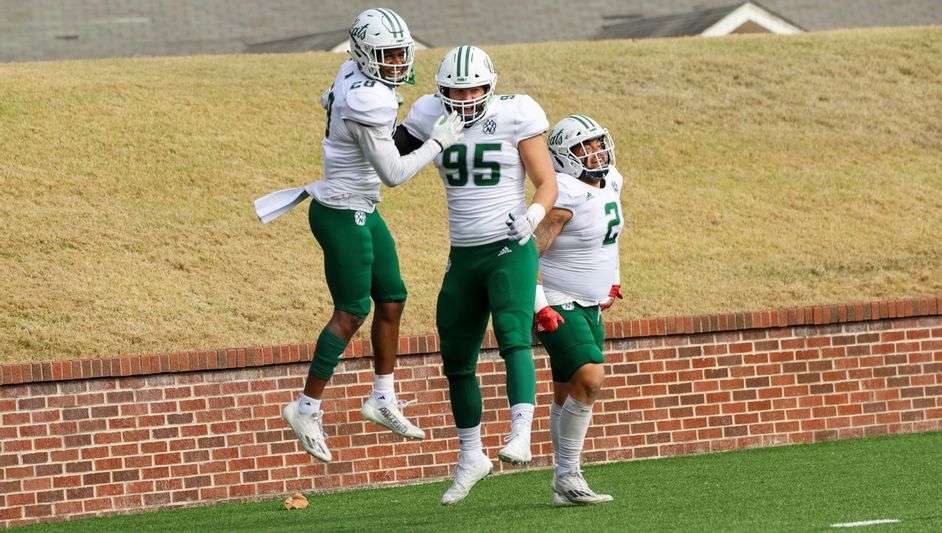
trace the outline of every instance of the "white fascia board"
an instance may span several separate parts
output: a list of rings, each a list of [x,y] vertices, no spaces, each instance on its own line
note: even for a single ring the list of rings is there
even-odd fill
[[[759,7],[754,4],[747,2],[701,33],[700,36],[721,36],[728,35],[745,23],[751,21],[776,34],[793,34],[802,33],[801,29]]]

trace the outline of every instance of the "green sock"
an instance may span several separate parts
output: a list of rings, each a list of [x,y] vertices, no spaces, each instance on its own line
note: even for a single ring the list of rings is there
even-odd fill
[[[464,374],[455,376],[448,376],[449,386],[449,392],[456,428],[471,428],[480,424],[482,411],[482,400],[477,376],[473,374]]]
[[[521,348],[502,355],[506,365],[506,383],[507,395],[510,405],[516,405],[522,403],[535,404],[535,393],[536,383],[535,368],[531,350],[526,348]]]
[[[341,356],[346,347],[348,342],[334,334],[325,327],[318,338],[315,349],[315,353],[310,366],[310,373],[316,377],[325,380],[329,380],[333,373],[335,368],[339,363]]]

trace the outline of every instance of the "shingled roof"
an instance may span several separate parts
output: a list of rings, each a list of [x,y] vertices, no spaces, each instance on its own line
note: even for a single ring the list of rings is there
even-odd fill
[[[174,55],[260,51],[283,51],[300,47],[311,50],[337,46],[343,39],[334,40],[352,21],[357,12],[376,5],[375,0],[163,0],[87,0],[63,2],[59,0],[0,0],[0,61],[16,61],[148,55]],[[532,0],[524,3],[502,0],[389,0],[381,3],[399,12],[428,46],[451,46],[463,43],[489,44],[590,39],[598,36],[603,27],[633,20],[670,17],[685,13],[721,10],[733,0],[613,0]],[[942,0],[829,0],[821,3],[802,0],[762,0],[763,6],[809,31],[852,27],[942,24]],[[684,18],[662,19],[659,27],[683,27]]]
[[[776,18],[796,30],[802,30],[797,25],[759,5],[753,2],[740,3],[708,9],[704,9],[667,15],[646,17],[636,15],[614,16],[608,18],[613,23],[605,24],[596,37],[610,39],[666,37],[689,36],[700,35],[734,13],[746,4],[750,4],[755,10],[760,11],[766,16]]]

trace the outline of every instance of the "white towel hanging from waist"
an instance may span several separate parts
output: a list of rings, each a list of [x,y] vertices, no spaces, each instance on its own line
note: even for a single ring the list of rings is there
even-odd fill
[[[287,212],[310,196],[309,186],[286,189],[273,192],[255,200],[254,205],[255,211],[257,216],[261,222],[266,224]]]

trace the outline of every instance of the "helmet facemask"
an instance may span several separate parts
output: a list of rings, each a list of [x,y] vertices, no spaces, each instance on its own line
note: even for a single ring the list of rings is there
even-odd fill
[[[492,83],[485,86],[485,90],[483,95],[469,100],[460,100],[451,98],[448,96],[451,90],[456,88],[439,85],[438,90],[438,94],[443,104],[446,114],[449,114],[454,111],[458,113],[464,121],[465,128],[469,127],[479,120],[486,113],[489,101],[493,95],[494,84]]]
[[[366,76],[390,85],[397,86],[405,82],[409,77],[414,59],[414,44],[410,43],[405,46],[398,45],[380,48],[375,48],[365,44],[360,45],[363,55],[371,58],[363,72]],[[392,62],[390,56],[402,56],[402,62]],[[392,71],[393,75],[387,75],[387,71]]]
[[[436,78],[438,94],[446,114],[457,112],[463,120],[465,128],[472,126],[486,114],[496,87],[497,75],[490,57],[482,49],[469,45],[463,45],[455,48],[447,53],[440,64]],[[471,99],[461,100],[455,98],[454,90],[463,90],[466,97],[469,90],[473,94],[484,92]]]
[[[614,145],[607,131],[601,135],[591,138],[578,141],[568,147],[569,158],[577,169],[581,167],[581,174],[576,178],[594,182],[604,179],[615,160]]]
[[[615,144],[608,131],[588,116],[575,114],[565,117],[554,126],[547,140],[553,164],[556,171],[594,184],[606,176],[615,163]]]

